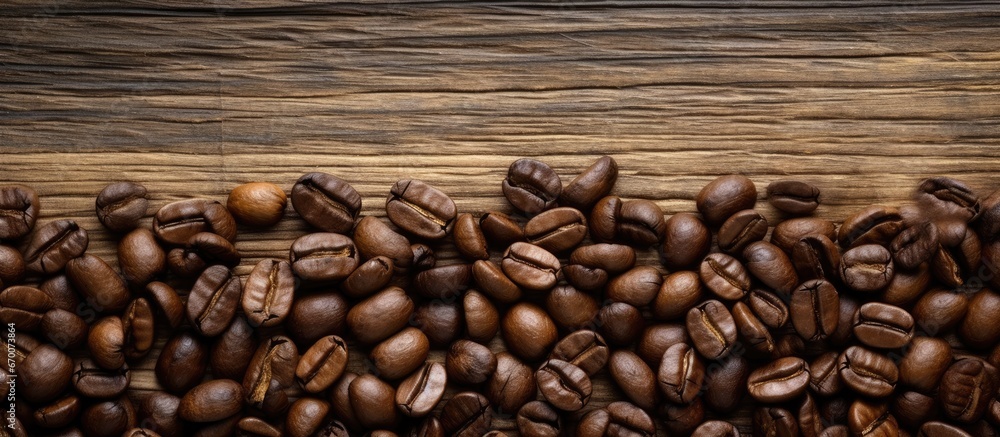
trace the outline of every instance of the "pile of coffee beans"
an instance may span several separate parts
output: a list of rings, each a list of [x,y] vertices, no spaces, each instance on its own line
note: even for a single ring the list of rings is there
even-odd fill
[[[1000,191],[982,199],[960,181],[944,177],[924,179],[904,207],[870,205],[838,224],[816,215],[821,189],[803,181],[776,181],[766,187],[766,198],[783,219],[772,224],[757,210],[758,187],[740,174],[719,177],[696,193],[696,210],[666,217],[655,202],[616,197],[617,162],[604,156],[566,184],[549,165],[531,158],[514,161],[498,187],[512,211],[460,211],[449,195],[424,180],[402,179],[389,188],[384,217],[360,216],[362,198],[349,182],[327,173],[306,173],[287,194],[272,183],[256,182],[234,187],[226,202],[192,198],[162,205],[148,222],[149,194],[141,184],[112,183],[96,196],[96,217],[118,236],[117,265],[88,252],[88,231],[69,219],[36,224],[40,199],[29,186],[0,186],[0,319],[8,328],[8,365],[0,368],[0,386],[13,392],[3,435],[170,436],[502,436],[496,424],[513,424],[520,436],[739,436],[740,427],[756,436],[995,436],[1000,425],[1000,293]],[[233,273],[243,257],[234,244],[241,229],[260,228],[262,235],[283,218],[290,198],[295,213],[315,231],[289,242],[288,258],[259,260],[245,276]],[[156,393],[130,392],[131,367],[155,350],[165,340],[155,360]],[[659,263],[640,265],[646,251],[659,254]]]

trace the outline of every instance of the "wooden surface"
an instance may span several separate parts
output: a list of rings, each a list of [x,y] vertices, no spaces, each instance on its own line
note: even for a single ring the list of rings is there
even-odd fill
[[[958,176],[984,195],[1000,186],[1000,26],[1000,7],[990,2],[765,2],[691,1],[589,2],[579,1],[479,3],[432,1],[394,5],[371,2],[334,4],[265,0],[248,7],[203,3],[15,0],[0,9],[0,183],[28,183],[41,194],[42,222],[73,217],[91,233],[90,251],[113,263],[115,240],[94,217],[93,198],[106,183],[119,180],[142,181],[151,191],[153,213],[159,206],[180,198],[205,197],[221,200],[239,182],[271,181],[288,190],[301,173],[319,170],[350,180],[364,197],[364,214],[384,216],[384,199],[391,184],[402,176],[422,179],[450,193],[461,211],[509,210],[499,189],[508,164],[520,156],[533,156],[550,163],[567,181],[601,154],[614,155],[622,169],[615,195],[654,200],[668,214],[693,210],[693,195],[715,175],[736,172],[750,176],[761,189],[774,179],[793,177],[813,182],[824,191],[819,214],[837,220],[870,203],[902,204],[918,180],[929,175]],[[266,233],[242,228],[237,245],[245,258],[237,271],[244,276],[261,257],[285,257],[291,241],[309,230],[290,208],[286,220]],[[155,389],[154,355],[138,364],[131,383],[136,391]],[[620,394],[606,378],[602,378],[594,406]],[[760,208],[773,223],[779,217],[762,201]],[[641,256],[644,263],[657,262],[652,251]]]

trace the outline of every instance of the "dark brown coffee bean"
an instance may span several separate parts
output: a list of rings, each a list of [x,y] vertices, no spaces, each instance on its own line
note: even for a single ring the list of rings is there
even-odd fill
[[[616,226],[615,239],[619,239],[626,243],[642,247],[652,246],[663,242],[666,229],[663,213],[657,205],[649,200],[640,199],[626,201],[622,203],[616,218]]]
[[[638,407],[627,402],[612,402],[605,408],[592,410],[582,417],[578,425],[576,435],[580,437],[597,437],[623,435],[642,437],[651,437],[656,434],[656,428],[652,420],[647,413]]]
[[[903,220],[897,208],[874,205],[865,208],[846,219],[838,231],[838,242],[846,248],[870,244],[886,246],[903,230]]]
[[[509,168],[508,173],[502,184],[503,194],[513,207],[529,215],[533,215],[552,207],[562,192],[562,184],[560,178],[551,167],[544,163],[533,159],[523,158],[512,163]]]
[[[363,259],[369,259],[379,256],[384,256],[392,260],[394,267],[405,269],[411,265],[413,260],[413,253],[408,239],[395,231],[386,224],[374,216],[366,216],[359,221],[354,231],[353,239],[358,251]]]
[[[808,387],[810,380],[808,364],[800,358],[790,357],[780,358],[754,370],[749,376],[747,384],[748,392],[754,399],[760,402],[775,403],[788,401],[801,395]]]
[[[680,405],[669,403],[662,403],[658,412],[666,431],[672,434],[683,435],[689,435],[704,421],[705,413],[703,403],[700,398],[696,398],[694,402],[686,405]]]
[[[928,422],[923,424],[916,435],[918,437],[972,437],[970,434],[959,428],[944,422],[934,421],[936,422]]]
[[[798,334],[787,334],[777,338],[775,341],[775,348],[772,358],[792,357],[801,355],[805,353],[806,347],[804,340]]]
[[[348,428],[352,430],[361,430],[362,427],[351,405],[350,386],[359,376],[351,371],[346,371],[330,390],[331,409],[334,417],[338,419]]]
[[[589,401],[592,393],[592,385],[589,376],[580,368],[567,362],[559,360],[550,360],[543,363],[535,375],[535,379],[542,396],[556,408],[565,411],[577,411],[584,407]]]
[[[125,334],[121,318],[116,316],[109,316],[98,320],[90,330],[87,344],[90,355],[98,365],[106,369],[113,369],[120,368],[125,362]]]
[[[889,413],[887,404],[863,399],[860,399],[853,402],[848,413],[848,425],[852,436],[865,437],[889,437],[899,435],[899,429],[898,424],[894,416]]]
[[[352,228],[362,205],[362,199],[358,193],[349,183],[338,177],[324,173],[315,172],[306,174],[299,178],[292,188],[291,197],[293,208],[309,224],[323,231],[343,234],[349,232]]]
[[[282,336],[272,336],[259,345],[249,365],[243,380],[243,389],[249,403],[254,404],[259,404],[264,401],[273,381],[278,383],[279,389],[290,387],[293,383],[299,358],[298,350],[294,344],[289,338]]]
[[[96,214],[100,222],[111,231],[122,233],[127,232],[137,227],[140,219],[145,216],[148,206],[148,196],[146,187],[140,184],[131,182],[120,182],[107,185],[98,195],[95,202]]]
[[[886,287],[889,283],[894,273],[894,265],[889,251],[882,246],[873,244],[855,246],[844,253],[841,260],[840,275],[845,284],[852,289],[864,292],[878,291]]]
[[[168,285],[162,282],[155,281],[147,284],[145,290],[148,294],[151,302],[158,308],[158,313],[163,315],[168,325],[172,329],[176,329],[180,324],[184,317],[184,305],[176,291]]]
[[[743,298],[750,289],[750,278],[745,268],[739,261],[732,257],[721,253],[712,253],[705,257],[700,266],[700,276],[706,287],[716,295],[726,300],[738,300]]]
[[[964,183],[956,179],[945,177],[935,177],[922,180],[915,193],[914,198],[929,217],[944,219],[952,218],[966,222],[970,222],[979,215],[981,206],[979,197]]]
[[[283,216],[287,205],[287,198],[283,190],[275,184],[264,182],[251,182],[236,186],[229,193],[226,204],[227,208],[238,222],[253,227],[268,227],[277,224]]]
[[[39,213],[39,200],[35,191],[29,187],[21,185],[0,186],[0,240],[16,240],[28,234],[33,228]]]
[[[341,283],[340,288],[346,295],[356,298],[363,298],[385,287],[390,282],[395,271],[394,265],[391,259],[383,256],[378,256],[368,260],[360,265]]]
[[[52,345],[44,344],[34,348],[19,364],[11,357],[10,344],[8,341],[8,350],[6,354],[8,358],[8,367],[16,368],[17,383],[21,383],[20,387],[10,386],[16,389],[16,394],[22,399],[33,404],[39,404],[56,399],[70,383],[73,369],[73,362],[67,355]]]
[[[130,294],[124,281],[103,259],[89,254],[85,254],[66,263],[66,274],[72,285],[81,295],[90,308],[101,314],[108,314],[120,312],[129,302]]]
[[[131,372],[127,365],[111,370],[102,368],[89,358],[81,359],[74,367],[71,379],[73,386],[79,394],[88,398],[99,399],[105,399],[116,398],[124,394],[131,380]]]
[[[435,408],[442,398],[445,391],[448,380],[446,369],[439,363],[429,362],[401,382],[396,392],[395,399],[396,405],[401,412],[407,416],[417,418],[426,416]]]
[[[962,358],[954,362],[943,375],[938,391],[938,395],[944,413],[949,419],[963,423],[972,423],[983,417],[992,399],[996,397],[997,390],[1000,383],[1000,374],[996,368],[979,358]]]
[[[846,345],[849,341],[853,339],[853,319],[860,307],[860,303],[856,300],[848,295],[844,294],[839,297],[840,303],[840,310],[838,320],[837,329],[830,335],[828,339],[831,343],[842,346]]]
[[[461,335],[466,325],[463,319],[463,314],[461,303],[438,300],[434,300],[415,309],[410,324],[420,329],[427,337],[432,347],[446,346],[450,344]],[[499,322],[499,314],[494,314],[496,327]]]
[[[148,396],[141,398],[137,401],[136,407],[139,413],[139,417],[143,417],[143,425],[156,430],[164,435],[168,436],[181,435],[184,431],[184,425],[179,416],[178,411],[180,400],[177,396],[172,395],[162,392],[153,392]]]
[[[561,207],[544,211],[528,221],[524,228],[524,232],[528,242],[554,253],[563,252],[576,246],[586,237],[588,229],[584,215],[578,209],[567,207]]]
[[[37,288],[25,286],[13,286],[0,291],[0,320],[6,324],[11,323],[18,329],[29,331],[34,331],[41,327],[42,321],[45,313],[54,308],[54,301],[46,294]]]
[[[155,374],[160,385],[169,392],[177,394],[185,393],[201,381],[205,373],[208,361],[209,351],[201,339],[187,332],[180,332],[172,337],[167,341],[159,355],[155,368]]]
[[[489,253],[486,238],[480,226],[479,221],[470,214],[466,213],[462,213],[457,215],[454,223],[453,236],[456,248],[460,254],[472,260],[489,259]]]
[[[224,437],[233,435],[236,432],[238,423],[241,418],[239,414],[237,414],[223,420],[204,424],[195,431],[192,435],[192,437]]]
[[[515,242],[524,241],[524,233],[521,225],[504,213],[496,211],[488,211],[480,217],[479,221],[480,227],[487,240],[496,247],[506,247]]]
[[[757,317],[766,325],[772,328],[780,328],[789,320],[790,312],[785,300],[781,297],[771,292],[759,289],[755,289],[750,291],[747,297],[747,304]]]
[[[820,190],[814,186],[806,182],[791,180],[780,180],[771,183],[766,187],[768,202],[777,209],[783,212],[794,215],[804,215],[813,212],[818,206],[820,202]]]
[[[496,356],[497,364],[495,372],[489,378],[484,389],[484,393],[500,414],[513,414],[536,397],[536,385],[532,369],[507,352],[498,352]]]
[[[445,266],[441,266],[422,271],[414,277],[413,282],[421,296],[431,299],[438,299],[453,300],[469,288],[472,280],[472,273],[470,264],[453,264]]]
[[[520,299],[522,292],[518,285],[506,276],[499,266],[488,260],[477,260],[473,265],[472,270],[472,274],[479,289],[489,296],[501,303],[512,303]]]
[[[252,412],[271,419],[275,419],[285,416],[290,406],[291,402],[285,390],[289,387],[284,386],[276,379],[271,379],[270,383],[264,393],[262,401],[257,402],[253,402],[250,398],[249,394],[246,395],[245,401],[250,407]]]
[[[219,335],[229,326],[240,300],[242,289],[239,277],[232,274],[230,270],[224,266],[216,265],[208,268],[202,273],[192,288],[187,301],[186,312],[189,320],[197,331],[205,336],[212,337]]]
[[[725,175],[717,178],[706,185],[698,194],[695,200],[698,211],[702,213],[708,223],[714,226],[720,225],[728,218],[740,210],[752,209],[756,201],[757,194],[755,186],[751,180],[741,175]]]
[[[853,324],[854,335],[858,340],[867,345],[876,348],[890,349],[902,347],[910,342],[913,337],[914,329],[914,322],[912,316],[901,308],[876,302],[870,302],[861,306],[855,317]]]
[[[668,400],[675,403],[686,404],[692,402],[701,391],[705,375],[705,366],[692,347],[684,343],[678,343],[668,348],[663,355],[658,369],[657,380],[660,388]]]
[[[755,408],[752,418],[753,429],[754,435],[758,435],[778,437],[793,437],[799,435],[799,427],[795,417],[786,409],[775,407],[762,407]]]
[[[738,437],[741,435],[737,428],[732,424],[726,421],[712,420],[703,423],[692,432],[691,437]]]
[[[243,417],[237,424],[237,435],[241,437],[281,437],[282,434],[280,429],[268,423],[262,419],[255,417]]]
[[[439,419],[433,416],[429,416],[411,428],[408,437],[447,437]]]
[[[659,369],[663,354],[670,346],[680,343],[686,343],[689,341],[686,330],[683,324],[674,324],[661,324],[649,326],[644,330],[636,347],[636,353],[653,369]],[[556,349],[560,346],[557,344]]]
[[[572,330],[584,328],[592,324],[600,309],[597,300],[589,294],[579,291],[571,286],[558,286],[548,294],[546,301],[546,309],[556,324],[565,329]]]
[[[559,413],[547,403],[543,401],[533,401],[526,404],[520,408],[517,413],[516,420],[517,427],[519,434],[525,437],[560,437],[562,430],[562,423]]]
[[[930,420],[937,419],[938,413],[938,407],[936,399],[927,395],[912,391],[908,391],[894,395],[890,406],[890,410],[899,423],[906,428],[913,429],[919,428],[921,424]]]
[[[372,349],[369,357],[373,367],[380,377],[387,380],[398,380],[408,375],[417,369],[426,361],[430,346],[429,341],[424,333],[415,327],[408,327],[381,342]]]
[[[292,269],[296,275],[306,281],[325,282],[339,281],[349,276],[359,264],[359,255],[353,241],[344,235],[333,233],[316,233],[303,236],[294,241],[288,254]]]
[[[982,244],[978,236],[970,229],[964,226],[952,226],[960,229],[957,233],[958,238],[951,242],[942,242],[933,254],[929,261],[930,269],[934,277],[949,287],[957,287],[963,284],[966,277],[979,270],[982,262]]]
[[[882,302],[892,305],[910,307],[927,289],[932,278],[927,263],[921,263],[916,269],[908,271],[896,269],[892,279],[882,294]]]
[[[54,345],[59,348],[64,350],[75,349],[84,345],[89,333],[89,329],[86,320],[75,313],[58,308],[53,308],[45,313],[42,319],[41,325],[41,332],[43,337],[47,339]]]
[[[467,340],[457,340],[449,349],[445,363],[449,380],[462,384],[478,384],[486,381],[496,371],[497,361],[495,355],[486,346]]]
[[[738,356],[729,356],[719,362],[709,364],[706,369],[706,374],[702,390],[705,405],[714,411],[726,414],[734,412],[739,406],[747,391],[747,382],[750,371],[750,365],[745,358]]]
[[[524,360],[529,361],[537,361],[544,358],[558,338],[557,328],[549,316],[538,306],[528,303],[519,303],[509,309],[502,319],[501,332],[504,342],[508,350]]]
[[[662,262],[668,269],[673,270],[691,269],[708,253],[711,245],[711,234],[708,228],[696,214],[686,212],[682,212],[673,215],[664,222],[665,229],[663,242],[660,253]]]
[[[835,287],[828,281],[821,279],[803,282],[792,294],[790,305],[790,311],[792,323],[796,330],[805,340],[812,341],[825,339],[835,331],[838,325],[840,308],[839,295]]]
[[[748,345],[750,349],[759,353],[763,356],[770,356],[774,353],[775,345],[773,337],[767,327],[750,309],[746,304],[741,301],[734,304],[731,311],[740,339]]]
[[[167,255],[167,264],[171,272],[183,277],[194,277],[200,274],[207,266],[216,265],[222,265],[232,268],[239,264],[241,257],[231,242],[216,234],[207,232],[202,232],[194,235],[189,238],[184,248],[174,248]]]
[[[327,389],[342,375],[346,367],[348,359],[348,348],[346,342],[338,336],[330,335],[319,340],[302,355],[295,370],[295,379],[304,390],[310,393],[318,393]]]
[[[626,303],[618,302],[613,302],[601,308],[598,313],[596,323],[601,333],[609,344],[617,346],[626,346],[637,340],[645,326],[645,321],[639,309]]]
[[[746,269],[755,277],[767,286],[780,293],[790,293],[799,283],[799,279],[790,259],[782,250],[773,244],[763,241],[758,241],[750,244],[744,249],[743,254]]]
[[[285,323],[287,333],[298,345],[306,345],[314,343],[321,338],[328,335],[342,335],[346,330],[346,321],[349,307],[348,302],[338,293],[330,292],[299,296],[295,298]]]
[[[772,232],[770,242],[774,244],[786,252],[790,252],[795,244],[806,236],[822,235],[832,240],[837,240],[836,226],[832,221],[815,217],[802,217],[785,220],[777,224]]]
[[[871,351],[859,346],[851,346],[841,354],[838,364],[838,372],[845,385],[862,395],[874,398],[881,398],[890,395],[895,387],[898,377],[898,369],[895,363],[885,356]]]
[[[815,358],[809,365],[810,377],[809,388],[816,394],[822,396],[832,396],[836,394],[840,391],[842,384],[838,371],[838,364],[839,356],[837,352],[830,351],[822,354]]]
[[[618,174],[618,164],[611,156],[602,156],[572,180],[561,192],[560,202],[567,205],[583,211],[589,210],[598,200],[609,194],[616,182]]]
[[[710,360],[715,360],[728,354],[733,346],[737,339],[737,330],[732,316],[723,304],[716,300],[709,300],[688,311],[686,318],[686,325],[693,344],[702,356]]]
[[[182,397],[178,411],[182,419],[193,422],[210,422],[224,419],[238,413],[242,406],[243,390],[239,383],[232,380],[220,379],[206,382],[194,387]]]
[[[701,300],[703,294],[701,282],[698,274],[692,271],[677,271],[659,279],[662,283],[658,290],[652,303],[652,312],[657,319],[664,320],[670,320],[677,319],[683,316]],[[644,275],[647,279],[656,281],[652,275]]]
[[[69,426],[78,418],[81,408],[81,401],[79,397],[72,394],[61,398],[47,405],[40,407],[34,411],[33,418],[36,424],[42,428],[53,429],[61,428]]]
[[[899,382],[913,388],[921,393],[932,393],[937,386],[943,375],[952,362],[952,349],[948,342],[941,339],[930,337],[915,337],[899,362]]]
[[[396,182],[391,188],[386,203],[387,216],[393,223],[416,237],[431,240],[441,239],[449,233],[457,214],[455,203],[444,193],[438,189],[421,181],[413,179],[404,179]]]
[[[763,240],[768,230],[768,224],[765,218],[755,210],[749,209],[735,213],[724,222],[720,228],[718,234],[718,240],[719,248],[727,253],[737,255],[743,253],[743,250],[751,243]]]
[[[623,302],[636,307],[646,306],[656,298],[658,292],[661,288],[664,278],[658,270],[651,266],[640,266],[631,269],[615,278],[609,283],[606,289],[605,297],[616,302]]]
[[[657,377],[653,370],[636,354],[627,350],[618,350],[613,353],[609,360],[609,371],[617,386],[625,393],[626,397],[641,408],[648,410],[654,409],[659,398],[657,387]]]
[[[412,260],[411,267],[417,271],[421,271],[430,269],[436,266],[437,260],[434,250],[428,245],[421,243],[415,243],[410,246],[412,254]]]
[[[135,427],[137,420],[134,406],[127,396],[123,396],[115,400],[99,402],[84,408],[80,418],[81,426],[84,435],[98,437],[118,437],[131,428]]]
[[[504,274],[513,282],[519,286],[530,290],[543,291],[551,289],[557,283],[557,276],[561,266],[559,260],[549,252],[538,246],[527,243],[518,242],[513,244],[505,251],[501,265]]]
[[[350,310],[347,315],[347,325],[357,341],[365,344],[373,344],[385,339],[399,331],[407,324],[414,309],[414,303],[400,287],[391,286],[355,305]]]
[[[0,245],[0,288],[5,288],[17,284],[24,278],[26,271],[26,266],[22,254],[16,249],[12,247]]]
[[[975,294],[969,299],[968,310],[958,329],[958,334],[964,344],[972,348],[984,349],[995,346],[1000,339],[1000,324],[995,322],[1000,319],[1000,294],[988,289],[983,289]]]
[[[455,437],[473,437],[482,436],[491,426],[493,417],[489,401],[480,394],[472,392],[463,392],[457,394],[446,402],[440,414],[441,424],[446,434]]]
[[[253,330],[243,317],[235,317],[230,325],[216,340],[211,349],[209,360],[213,375],[220,378],[239,380],[244,376],[251,360],[257,348],[257,343]]]
[[[86,251],[89,241],[87,231],[81,227],[73,220],[58,220],[47,223],[39,228],[31,237],[24,249],[24,260],[29,271],[39,274],[53,274],[64,268],[69,261],[80,256]]]
[[[922,263],[929,260],[936,252],[938,245],[938,239],[937,226],[932,222],[926,222],[909,227],[898,234],[892,241],[890,248],[895,264],[902,269],[910,270],[914,269]]]
[[[570,257],[570,265],[564,266],[562,270],[566,280],[578,288],[584,290],[597,290],[603,288],[611,278],[633,268],[635,264],[635,250],[629,246],[616,244],[601,243],[582,246],[573,251]]]
[[[159,245],[151,231],[145,228],[138,228],[126,234],[118,244],[118,257],[119,267],[127,283],[134,288],[142,288],[164,272],[166,267],[167,255]]]
[[[153,223],[153,231],[157,238],[167,244],[177,246],[183,245],[195,234],[202,232],[209,232],[217,234],[230,241],[234,241],[237,233],[235,220],[226,208],[220,202],[203,199],[188,199],[174,202],[161,207],[154,216]]]
[[[153,347],[155,339],[155,329],[152,308],[145,298],[136,298],[127,306],[121,319],[124,336],[124,356],[131,360],[136,360],[147,355]]]
[[[824,235],[809,235],[802,238],[792,246],[791,259],[798,275],[800,280],[821,279],[832,280],[839,277],[839,267],[841,255],[839,249],[831,239]]]
[[[474,290],[470,290],[463,295],[462,306],[462,313],[464,314],[464,322],[465,330],[471,340],[480,343],[485,344],[494,338],[499,330],[500,324],[500,316],[498,311],[491,301],[482,294]],[[456,318],[463,318],[458,314]]]
[[[289,262],[266,259],[259,261],[247,278],[245,283],[241,300],[243,311],[252,327],[269,327],[282,323],[292,307],[295,288],[295,281]]]
[[[825,429],[820,435],[819,437],[849,437],[849,428],[844,425],[835,425]]]
[[[314,398],[300,398],[293,403],[289,409],[285,426],[285,433],[291,437],[310,437],[323,426],[330,408],[327,402]]]

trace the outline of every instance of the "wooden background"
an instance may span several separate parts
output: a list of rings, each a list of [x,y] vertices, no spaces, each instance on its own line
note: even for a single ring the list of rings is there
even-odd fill
[[[751,176],[761,191],[771,181],[788,176],[811,181],[824,191],[820,214],[839,221],[864,204],[903,204],[917,181],[928,175],[958,176],[984,195],[1000,186],[1000,7],[991,2],[712,1],[634,2],[576,1],[482,3],[457,1],[325,3],[267,0],[239,6],[216,3],[13,0],[0,9],[0,183],[26,183],[41,194],[42,222],[73,217],[91,233],[90,251],[114,263],[115,237],[104,231],[93,214],[93,198],[107,182],[122,180],[141,181],[150,189],[153,211],[171,201],[194,196],[224,200],[229,189],[247,181],[272,181],[287,190],[304,171],[327,171],[351,181],[364,197],[364,214],[384,215],[384,198],[393,181],[407,176],[422,179],[450,193],[462,211],[508,210],[499,188],[508,164],[520,156],[538,157],[553,166],[567,181],[603,153],[616,157],[622,171],[615,195],[654,200],[668,214],[695,209],[692,200],[700,187],[717,175],[736,172]],[[292,240],[308,230],[290,208],[286,220],[266,233],[242,228],[237,246],[245,258],[237,272],[245,275],[261,257],[284,257]],[[137,393],[158,388],[152,372],[156,354],[136,366],[132,384]],[[600,379],[594,406],[620,394],[606,378]],[[779,217],[762,201],[760,207],[772,222]],[[352,366],[360,369],[362,357],[355,353]],[[656,261],[651,251],[641,260]]]

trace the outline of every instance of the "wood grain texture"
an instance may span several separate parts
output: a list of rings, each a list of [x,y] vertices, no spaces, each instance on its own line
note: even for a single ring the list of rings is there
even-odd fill
[[[326,3],[272,0],[230,6],[217,2],[13,1],[0,10],[0,183],[27,183],[42,195],[42,221],[73,217],[91,232],[90,251],[113,263],[116,238],[100,227],[93,213],[93,198],[106,183],[118,180],[141,181],[150,188],[154,208],[185,197],[223,198],[238,183],[261,180],[276,183],[287,191],[304,171],[327,171],[351,181],[364,197],[364,214],[384,216],[384,199],[392,182],[403,177],[421,178],[451,194],[461,211],[509,210],[499,190],[507,166],[521,155],[548,161],[567,181],[602,153],[616,157],[622,171],[615,195],[654,200],[668,214],[694,210],[693,196],[716,175],[737,172],[750,176],[761,189],[775,179],[794,177],[815,183],[825,193],[818,214],[839,220],[870,203],[902,204],[920,179],[933,174],[960,177],[983,195],[1000,187],[996,175],[1000,165],[1000,8],[995,2],[872,2],[574,1],[488,3],[448,1]],[[242,229],[237,246],[245,257],[237,272],[245,276],[260,258],[286,256],[291,241],[309,230],[290,208],[286,220],[266,232]],[[132,385],[136,392],[155,389],[154,354],[137,365]],[[594,405],[602,405],[620,394],[605,375],[598,380]],[[763,201],[758,205],[772,223],[781,218]],[[747,405],[734,420],[748,431]],[[363,355],[353,354],[352,368],[363,369]],[[641,262],[656,263],[656,254],[649,250]],[[445,246],[441,252],[447,262],[455,253]]]

